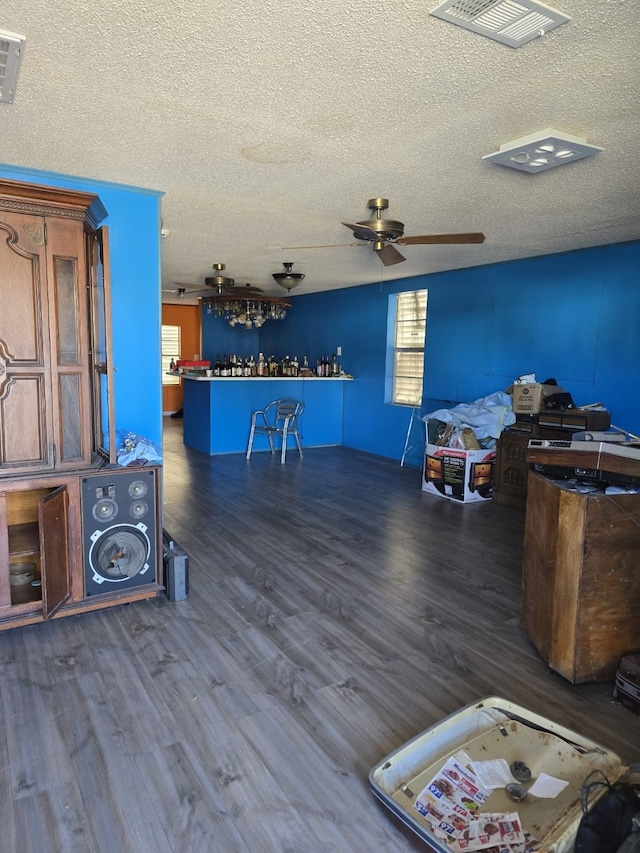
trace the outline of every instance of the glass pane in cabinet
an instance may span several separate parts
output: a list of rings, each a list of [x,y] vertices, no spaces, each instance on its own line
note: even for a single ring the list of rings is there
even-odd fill
[[[73,374],[63,374],[59,376],[60,388],[60,404],[62,423],[62,436],[61,461],[65,462],[82,458],[82,448],[80,414],[80,376]]]
[[[77,303],[76,288],[76,262],[72,259],[66,259],[57,257],[55,261],[56,305],[58,336],[58,364],[77,364],[79,359]]]

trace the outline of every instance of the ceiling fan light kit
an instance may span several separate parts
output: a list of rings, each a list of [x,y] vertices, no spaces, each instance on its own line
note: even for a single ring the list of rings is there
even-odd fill
[[[534,0],[470,0],[446,0],[429,12],[433,16],[514,48],[518,48],[570,20],[569,16]]]
[[[303,273],[294,273],[291,271],[293,266],[293,262],[283,262],[283,266],[286,272],[273,273],[273,277],[278,284],[289,291],[296,287],[301,283],[305,276]]]
[[[482,159],[494,163],[529,173],[535,174],[600,153],[604,148],[587,144],[586,139],[555,130],[550,127],[535,133],[501,144],[499,151],[482,156]]]

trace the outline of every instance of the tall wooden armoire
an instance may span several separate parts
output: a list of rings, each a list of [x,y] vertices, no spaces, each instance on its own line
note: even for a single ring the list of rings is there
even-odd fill
[[[82,192],[0,180],[0,629],[156,595],[160,591],[161,531],[159,497],[160,469],[156,466],[133,469],[116,466],[113,401],[113,368],[110,362],[110,330],[108,232],[100,223],[107,214],[98,196]]]

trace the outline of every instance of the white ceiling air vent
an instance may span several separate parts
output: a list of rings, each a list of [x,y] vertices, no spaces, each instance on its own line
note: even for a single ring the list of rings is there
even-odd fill
[[[25,45],[25,37],[0,30],[0,102],[13,103],[18,76]]]
[[[515,48],[519,47],[570,20],[569,17],[534,0],[523,0],[519,2],[512,0],[446,0],[429,13],[434,16]]]
[[[567,134],[550,128],[511,141],[501,145],[499,151],[483,156],[482,159],[498,164],[534,174],[548,170],[602,152],[602,147],[587,144],[585,139]]]

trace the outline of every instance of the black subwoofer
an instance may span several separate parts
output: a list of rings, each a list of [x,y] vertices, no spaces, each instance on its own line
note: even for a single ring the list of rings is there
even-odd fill
[[[86,595],[102,594],[157,582],[158,550],[157,541],[158,537],[157,520],[158,480],[156,468],[141,468],[131,469],[109,469],[86,475],[81,480],[84,573]]]

